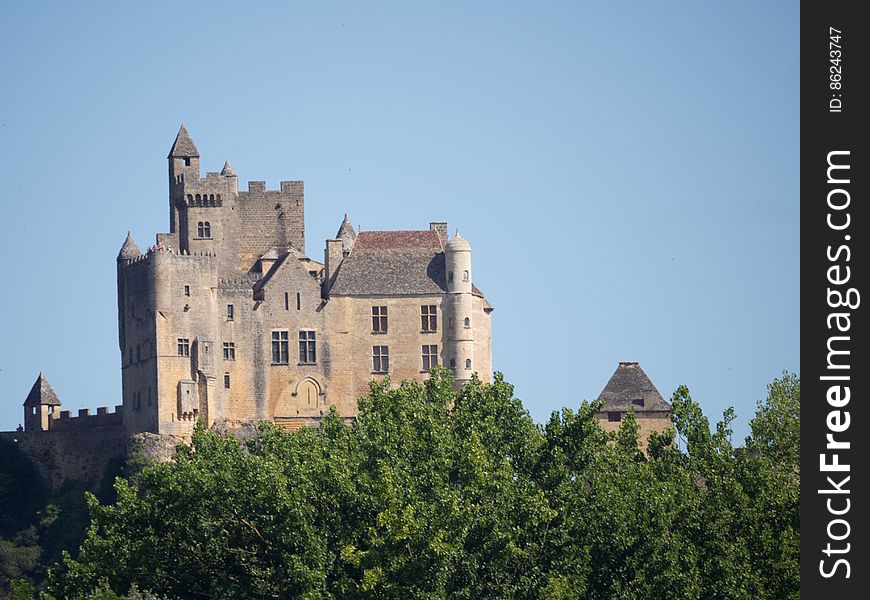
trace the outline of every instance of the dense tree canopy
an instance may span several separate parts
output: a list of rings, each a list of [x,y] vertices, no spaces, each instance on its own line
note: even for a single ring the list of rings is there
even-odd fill
[[[115,503],[103,505],[90,497],[92,521],[79,555],[51,573],[49,590],[57,597],[86,598],[97,589],[126,593],[133,587],[168,598],[588,598],[595,599],[680,598],[798,598],[798,456],[799,390],[797,378],[788,374],[771,385],[768,399],[761,404],[744,447],[732,446],[729,410],[713,430],[685,387],[672,397],[674,431],[651,439],[648,457],[640,452],[636,421],[630,413],[617,434],[606,434],[598,425],[591,404],[553,414],[547,423],[538,427],[500,376],[490,385],[475,380],[458,392],[452,391],[449,371],[440,369],[425,383],[373,384],[370,395],[360,401],[360,416],[350,428],[333,413],[318,427],[289,434],[265,425],[257,438],[246,443],[198,427],[191,445],[179,447],[174,462],[150,465],[129,480],[117,479]]]

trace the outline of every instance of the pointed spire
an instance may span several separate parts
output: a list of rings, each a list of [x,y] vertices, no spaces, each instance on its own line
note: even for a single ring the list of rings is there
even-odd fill
[[[199,157],[200,155],[197,148],[184,125],[182,124],[168,156],[168,158],[177,157]]]
[[[54,391],[41,371],[38,377],[24,403],[24,406],[34,406],[45,405],[60,406],[61,403]]]
[[[231,177],[235,177],[236,174],[229,160],[227,160],[221,172],[221,176]]]
[[[347,213],[345,213],[344,218],[336,235],[336,238],[342,240],[342,249],[345,254],[350,252],[356,239],[357,235],[348,217]]]
[[[129,230],[128,233],[117,258],[119,260],[130,260],[139,257],[142,253],[133,238]]]
[[[336,238],[343,238],[344,236],[348,236],[352,239],[355,239],[357,235],[348,217],[347,213],[345,213],[344,218],[336,235]]]

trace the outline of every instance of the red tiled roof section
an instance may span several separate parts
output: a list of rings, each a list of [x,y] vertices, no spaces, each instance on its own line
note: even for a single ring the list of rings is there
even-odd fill
[[[353,251],[365,250],[416,249],[420,250],[441,251],[442,247],[440,239],[436,231],[428,230],[420,230],[418,231],[364,231],[360,232],[354,244]]]

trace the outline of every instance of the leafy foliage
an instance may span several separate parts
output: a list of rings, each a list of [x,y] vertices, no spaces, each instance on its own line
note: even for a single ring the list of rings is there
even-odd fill
[[[684,387],[672,396],[674,431],[651,438],[648,457],[639,451],[637,423],[630,412],[615,435],[601,430],[591,404],[553,414],[547,423],[537,426],[499,374],[491,385],[476,380],[454,393],[449,371],[439,369],[427,383],[373,383],[351,428],[333,412],[318,427],[289,434],[264,424],[258,438],[244,443],[197,426],[190,446],[179,447],[174,462],[145,466],[132,481],[117,479],[115,504],[104,505],[89,496],[92,520],[79,555],[50,573],[50,592],[60,598],[89,598],[97,591],[144,589],[167,597],[434,598],[798,598],[798,482],[794,403],[800,403],[796,377],[787,374],[771,386],[769,399],[761,404],[745,449],[731,444],[730,409],[714,429]]]

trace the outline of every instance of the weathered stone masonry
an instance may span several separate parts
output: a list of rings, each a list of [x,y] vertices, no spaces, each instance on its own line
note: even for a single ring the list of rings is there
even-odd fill
[[[323,263],[306,256],[303,182],[283,180],[277,190],[267,190],[263,181],[252,181],[240,192],[236,173],[228,160],[221,171],[200,176],[200,153],[183,125],[169,153],[169,233],[157,233],[155,244],[142,251],[129,232],[117,257],[118,325],[122,375],[122,403],[113,409],[79,410],[77,417],[60,410],[61,403],[41,372],[24,404],[24,427],[0,435],[21,445],[56,489],[68,478],[94,483],[110,461],[123,456],[131,436],[163,457],[191,432],[196,420],[237,432],[258,421],[271,421],[289,429],[316,424],[332,405],[348,420],[357,414],[357,399],[368,392],[369,381],[389,375],[395,385],[403,379],[424,380],[433,364],[449,366],[459,387],[475,373],[486,383],[492,379],[491,305],[473,282],[471,245],[458,235],[448,239],[447,222],[432,222],[426,231],[355,231],[346,215],[335,237],[325,242]],[[597,416],[605,429],[615,429],[628,409],[636,413],[644,444],[649,433],[667,428],[670,408],[636,363],[621,363],[601,395],[606,404]]]

